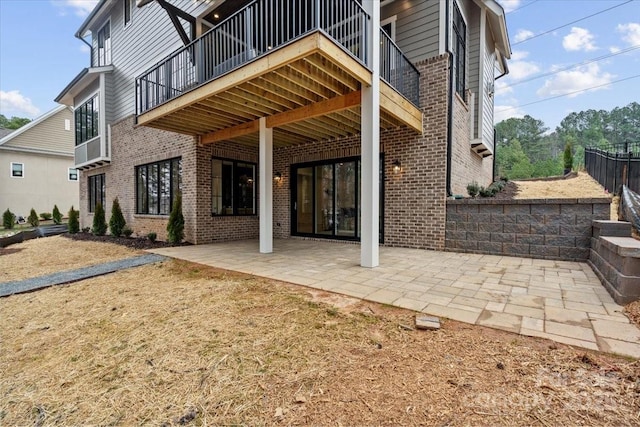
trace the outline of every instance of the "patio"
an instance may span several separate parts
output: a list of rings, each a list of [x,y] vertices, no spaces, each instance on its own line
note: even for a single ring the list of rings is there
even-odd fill
[[[471,324],[476,324],[590,349],[640,358],[640,331],[622,312],[623,308],[615,303],[588,265],[584,263],[385,247],[380,247],[380,266],[372,269],[360,267],[360,248],[359,244],[295,239],[274,240],[274,253],[260,254],[257,240],[155,249],[150,252],[210,266],[259,276],[400,307]]]

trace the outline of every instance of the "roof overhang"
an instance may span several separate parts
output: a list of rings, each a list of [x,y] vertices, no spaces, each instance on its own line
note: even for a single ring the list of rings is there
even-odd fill
[[[84,68],[63,90],[55,99],[55,102],[72,107],[74,106],[74,98],[82,91],[90,85],[103,73],[109,73],[114,70],[114,66],[106,66],[102,67]]]
[[[85,37],[88,32],[90,32],[90,28],[94,27],[96,23],[103,19],[110,9],[116,2],[116,0],[100,0],[78,30],[75,35],[77,38],[81,38]]]
[[[511,58],[511,49],[504,10],[501,5],[494,0],[483,0],[487,10],[487,18],[490,24],[493,34],[496,48],[504,58],[509,59]]]

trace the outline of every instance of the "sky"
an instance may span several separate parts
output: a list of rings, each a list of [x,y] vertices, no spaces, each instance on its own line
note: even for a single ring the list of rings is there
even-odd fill
[[[499,0],[505,9],[513,56],[509,63],[510,73],[495,83],[496,121],[527,114],[544,122],[552,131],[568,113],[589,109],[610,109],[640,101],[640,0]],[[58,106],[53,100],[81,70],[89,65],[89,48],[73,36],[98,0],[0,0],[0,115],[35,118]]]

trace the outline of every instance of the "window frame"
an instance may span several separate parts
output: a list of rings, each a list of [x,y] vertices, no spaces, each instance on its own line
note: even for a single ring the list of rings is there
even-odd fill
[[[258,208],[257,204],[258,200],[258,164],[254,162],[213,156],[211,160],[211,215],[216,217],[243,216],[258,216]],[[219,197],[221,206],[224,202],[224,189],[225,183],[220,175],[221,195],[215,195],[215,188],[214,179],[219,178],[214,175],[214,161],[227,162],[232,164],[231,179],[232,179],[231,188],[231,213],[225,213],[221,209],[229,209],[222,206],[220,208],[221,212],[214,211],[215,201],[213,199]],[[242,209],[250,209],[245,207],[240,206],[241,195],[239,191],[232,191],[241,186],[236,172],[239,164],[251,166],[253,170],[253,178],[248,178],[251,180],[253,188],[252,201],[252,212],[248,213],[239,211]]]
[[[100,124],[101,120],[100,99],[100,92],[98,91],[88,97],[79,104],[79,106],[74,109],[74,117],[75,147],[79,146],[91,140],[100,136]],[[91,102],[92,106],[92,113],[95,120],[95,124],[92,123],[91,136],[89,136],[89,126],[80,127],[83,123],[87,125],[89,116],[86,107]],[[83,129],[86,129],[85,134],[83,139]],[[84,114],[84,121],[81,115]],[[83,113],[83,108],[85,109]]]
[[[123,19],[124,27],[126,28],[131,23],[132,19],[133,11],[133,7],[132,7],[134,0],[123,0]]]
[[[25,174],[25,166],[23,162],[10,162],[10,177],[13,178],[24,178]],[[14,172],[14,165],[20,165],[20,175],[15,175]]]
[[[397,15],[393,15],[385,19],[380,22],[380,26],[383,30],[384,32],[384,27],[388,25],[390,29],[390,33],[387,33],[391,39],[391,40],[395,42],[396,40]]]
[[[466,59],[467,53],[467,43],[468,37],[467,32],[467,24],[464,16],[457,2],[453,1],[452,28],[452,50],[454,55],[453,62],[454,85],[456,93],[466,102],[466,81],[467,63]]]
[[[75,182],[79,181],[79,171],[77,168],[69,167],[67,173],[68,181]],[[75,171],[75,179],[72,179],[72,175],[73,175],[72,171]]]
[[[145,164],[135,166],[135,211],[137,215],[142,215],[169,216],[176,196],[181,192],[182,186],[182,157],[171,158]],[[152,183],[149,178],[151,171],[155,173],[155,182],[157,186],[155,190],[156,196],[153,212],[151,211],[149,194]],[[163,181],[161,165],[168,162],[169,168],[168,182]],[[169,184],[168,196],[168,200],[161,194],[167,183]],[[140,185],[141,183],[140,178],[142,171],[144,171],[144,189]],[[177,171],[178,177],[174,176]],[[144,194],[140,193],[144,190]]]
[[[112,64],[111,37],[111,23],[110,18],[96,33],[97,38],[96,43],[96,62],[98,67],[103,66],[107,66]],[[107,43],[104,47],[104,54],[101,54],[101,40],[103,44]],[[108,28],[108,37],[104,37],[104,30]]]
[[[104,210],[106,202],[106,184],[105,174],[104,173],[100,174],[95,174],[88,177],[88,192],[87,190],[88,198],[88,213],[95,213],[95,208],[98,202],[100,202]],[[97,200],[97,194],[98,185],[100,188],[100,200]]]

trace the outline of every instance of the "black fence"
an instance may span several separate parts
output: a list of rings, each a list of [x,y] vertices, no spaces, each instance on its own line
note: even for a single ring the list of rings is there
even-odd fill
[[[628,186],[633,191],[640,192],[640,143],[636,142],[606,146],[607,147],[589,148],[585,148],[585,166],[588,173],[611,193],[619,193],[620,189],[623,184]]]

